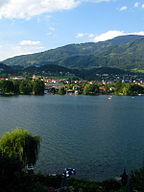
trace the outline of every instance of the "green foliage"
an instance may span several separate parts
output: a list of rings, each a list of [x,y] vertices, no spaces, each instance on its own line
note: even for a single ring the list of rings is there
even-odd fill
[[[66,93],[65,88],[64,87],[60,87],[58,90],[58,94],[61,95],[65,95]]]
[[[4,73],[0,74],[0,78],[8,78],[8,74],[2,74]]]
[[[15,69],[12,67],[8,66],[3,63],[0,63],[0,77],[8,77],[8,74],[12,74],[15,73]]]
[[[144,87],[141,86],[136,84],[128,83],[121,83],[119,82],[114,85],[116,89],[115,92],[115,94],[122,95],[126,95],[124,96],[129,95],[133,95],[144,94]]]
[[[76,179],[71,179],[69,185],[74,187],[74,192],[80,191],[85,192],[90,192],[97,191],[102,187],[100,182],[88,181],[84,180],[80,179],[82,180]]]
[[[69,184],[71,186],[74,188],[74,192],[80,191],[85,192],[119,192],[124,191],[124,190],[120,181],[115,181],[117,180],[113,179],[106,180],[102,182],[91,181],[75,179],[70,179]]]
[[[114,179],[107,179],[109,180],[105,180],[103,183],[104,189],[106,192],[110,192],[119,190],[122,186],[122,184],[118,181],[117,181]]]
[[[130,84],[128,83],[117,83],[116,86],[116,92],[118,95],[122,95],[127,96],[125,95],[130,95]]]
[[[32,82],[30,81],[22,81],[20,84],[19,89],[20,93],[25,94],[31,94],[32,92]]]
[[[23,164],[22,166],[22,164],[18,159],[11,157],[10,157],[6,155],[1,152],[0,153],[0,181],[2,181],[4,179],[12,179],[12,175],[13,177],[15,173],[20,172],[21,172]]]
[[[132,172],[131,175],[132,190],[132,192],[137,191],[144,192],[144,167],[141,168],[137,170]]]
[[[36,95],[40,95],[44,94],[44,84],[43,82],[39,80],[35,81],[25,80],[27,81],[13,81],[5,80],[1,80],[0,83],[0,91],[4,94],[10,93],[17,94],[32,94],[32,93]]]
[[[14,93],[19,94],[20,92],[20,81],[13,81],[14,91]]]
[[[40,137],[35,137],[33,136],[26,130],[18,128],[15,129],[15,130],[8,132],[0,139],[0,149],[2,152],[2,153],[6,155],[10,158],[15,158],[19,160],[23,163],[24,166],[29,165],[34,165],[36,162],[38,155],[39,148],[40,144]]]
[[[61,186],[61,179],[62,181],[61,175],[55,176],[47,176],[40,173],[38,173],[34,175],[35,181],[37,181],[46,186],[58,188]]]
[[[48,191],[48,187],[44,185],[40,182],[35,182],[32,187],[31,192],[47,192]]]
[[[86,95],[95,95],[99,93],[99,89],[97,85],[95,84],[86,84],[83,90],[83,94]]]
[[[84,83],[70,84],[66,84],[58,91],[62,94],[65,94],[65,90],[70,92],[71,93],[77,90],[79,94],[90,95],[94,95],[103,94],[104,91],[104,94],[111,94],[127,96],[130,95],[143,95],[144,93],[144,86],[132,83],[128,83],[116,82],[117,83],[113,83],[104,85],[105,84],[100,83],[94,84],[96,83],[90,84]],[[102,94],[99,89],[100,86],[104,87]],[[64,93],[62,92],[63,90],[64,92]]]
[[[33,94],[37,95],[41,95],[44,94],[44,87],[45,89],[44,84],[42,81],[38,80],[37,81],[33,81],[32,84],[32,88]]]
[[[127,35],[129,36],[118,37],[114,38],[114,39],[102,42],[94,43],[88,43],[74,44],[68,45],[54,49],[39,53],[20,56],[8,59],[4,61],[5,64],[12,65],[19,65],[24,67],[34,65],[47,65],[51,64],[54,65],[58,65],[73,68],[77,68],[100,67],[117,67],[123,69],[133,69],[135,68],[140,69],[144,69],[144,64],[143,66],[144,60],[143,54],[144,46],[144,40],[143,36],[136,36]]]
[[[6,80],[1,80],[0,83],[0,90],[4,93],[13,92],[14,90],[14,86],[12,81]]]
[[[144,73],[144,69],[140,69],[134,68],[136,69],[132,69],[133,72],[140,73]]]
[[[144,87],[141,86],[136,84],[131,84],[129,89],[130,95],[133,95],[144,94]]]

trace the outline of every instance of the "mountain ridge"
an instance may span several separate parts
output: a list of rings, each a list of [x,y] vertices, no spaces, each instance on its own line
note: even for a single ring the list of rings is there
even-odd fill
[[[27,55],[18,56],[4,60],[3,63],[10,66],[19,65],[24,67],[35,66],[39,66],[47,64],[52,64],[66,67],[74,69],[82,69],[94,67],[113,67],[122,69],[126,69],[130,70],[135,68],[140,69],[144,69],[144,55],[143,57],[144,49],[144,36],[134,35],[128,35],[126,36],[120,36],[110,40],[95,43],[91,42],[76,44],[69,44],[64,46],[38,53],[31,54]]]

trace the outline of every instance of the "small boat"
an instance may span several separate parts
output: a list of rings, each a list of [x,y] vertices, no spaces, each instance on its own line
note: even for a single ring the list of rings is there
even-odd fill
[[[109,100],[113,99],[112,98],[112,96],[108,97]]]

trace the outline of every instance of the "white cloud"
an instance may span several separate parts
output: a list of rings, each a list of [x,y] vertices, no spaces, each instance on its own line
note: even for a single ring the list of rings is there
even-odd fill
[[[87,39],[88,40],[93,42],[97,42],[109,40],[119,36],[132,35],[140,35],[144,36],[144,31],[136,32],[127,33],[127,32],[115,30],[110,30],[108,31],[103,33],[96,36],[92,33],[88,34],[90,33],[79,33],[74,37],[79,38],[86,37]]]
[[[49,27],[49,29],[48,27],[49,31],[53,31],[57,30],[53,27]]]
[[[78,33],[78,35],[77,33],[75,37],[77,38],[81,38],[85,36],[85,33]]]
[[[142,8],[144,8],[144,4],[142,4]]]
[[[119,8],[119,11],[125,11],[129,8],[127,6],[123,6]]]
[[[54,32],[49,32],[47,33],[46,34],[46,35],[51,36],[55,35],[52,33]]]
[[[27,40],[23,40],[20,42],[18,43],[23,46],[23,45],[26,46],[38,45],[42,43],[39,41],[35,41]]]
[[[112,39],[119,36],[132,35],[142,35],[143,36],[144,35],[144,31],[136,32],[127,33],[123,31],[118,31],[110,30],[112,31],[108,31],[99,35],[94,38],[93,39],[94,42],[104,41],[107,40]]]
[[[97,2],[95,3],[114,1],[112,0],[0,0],[0,18],[17,19],[17,18],[22,19],[28,19],[34,16],[43,14],[44,13],[50,13],[55,11],[68,10],[76,7],[82,3],[85,2],[90,2],[92,3]]]
[[[134,5],[135,8],[138,8],[140,4],[139,2],[135,2]]]
[[[96,36],[92,33],[88,34],[90,33],[77,33],[75,37],[76,38],[81,38],[85,37],[91,39],[92,39]]]
[[[90,33],[92,34],[88,34],[89,39],[90,38],[94,38],[94,34]]]
[[[45,34],[49,36],[54,36],[55,34],[56,28],[51,26],[48,28],[48,33]]]
[[[110,39],[115,38],[113,37],[121,36],[125,34],[123,31],[118,31],[110,30],[112,31],[108,31],[97,36],[92,40],[95,42],[104,41]]]
[[[127,34],[129,35],[140,35],[144,36],[144,31],[139,32],[129,33]]]
[[[18,18],[23,19],[27,18],[28,19],[32,17],[33,16],[39,15],[43,13],[56,11],[61,10],[66,10],[71,9],[79,5],[80,2],[77,0],[8,0],[8,2],[4,4],[1,3],[5,1],[0,0],[0,17],[3,18]]]
[[[5,44],[0,46],[0,60],[2,60],[12,57],[20,55],[32,54],[33,53],[40,52],[45,50],[45,47],[40,43],[38,42],[40,41],[29,41],[31,40],[27,41],[26,40],[13,44]],[[8,50],[10,51],[7,51]]]

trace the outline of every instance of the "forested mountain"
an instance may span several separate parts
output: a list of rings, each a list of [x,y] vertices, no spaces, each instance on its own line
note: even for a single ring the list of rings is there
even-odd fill
[[[144,69],[144,36],[130,35],[124,36],[117,37],[111,40],[95,43],[90,43],[72,44],[61,47],[43,52],[34,54],[19,56],[5,60],[4,63],[11,66],[18,65],[25,67],[32,66],[40,66],[48,64],[62,66],[70,68],[81,69],[95,67],[114,67],[122,69],[133,69],[135,68],[140,69]]]
[[[12,74],[16,72],[18,70],[15,70],[15,67],[11,67],[6,65],[5,64],[0,62],[0,74],[5,74],[3,73],[10,74],[8,73]]]

